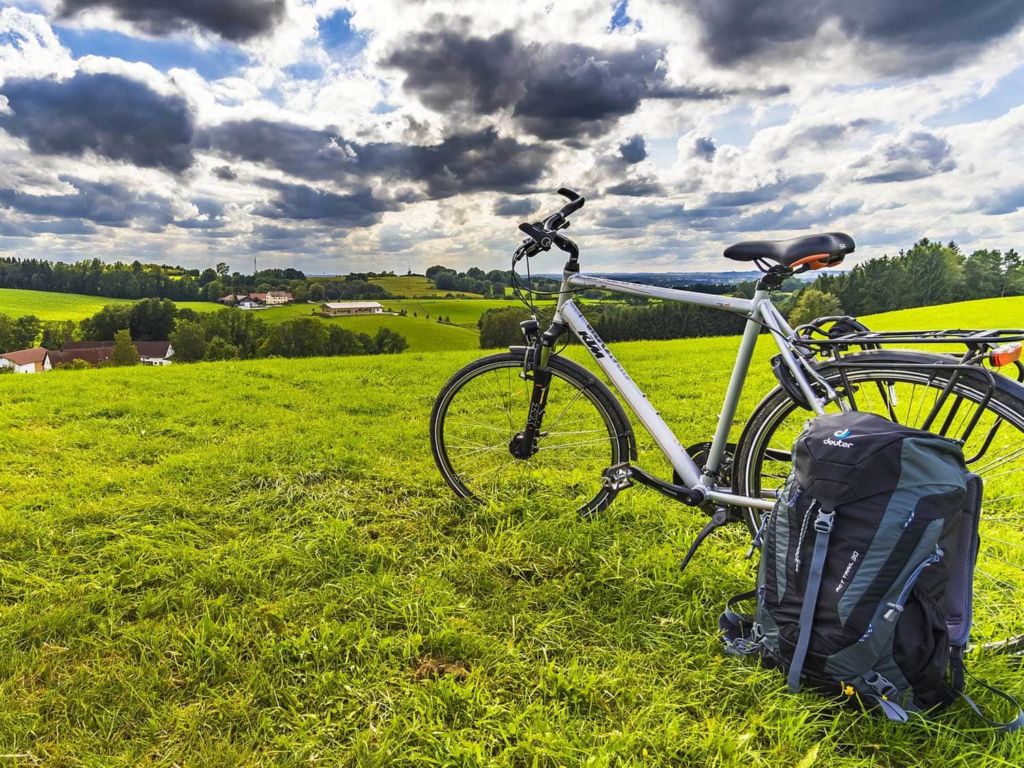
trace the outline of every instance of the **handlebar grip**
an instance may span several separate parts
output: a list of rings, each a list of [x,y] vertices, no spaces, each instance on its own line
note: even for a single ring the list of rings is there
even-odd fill
[[[585,198],[575,191],[565,187],[558,188],[558,194],[568,198],[571,201],[561,209],[560,214],[563,218],[568,216],[577,211],[585,205]]]

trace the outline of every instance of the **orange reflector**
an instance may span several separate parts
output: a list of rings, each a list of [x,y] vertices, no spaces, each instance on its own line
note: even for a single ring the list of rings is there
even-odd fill
[[[1002,367],[1017,361],[1021,358],[1022,348],[1021,343],[1012,343],[993,349],[989,354],[989,361],[995,367]]]

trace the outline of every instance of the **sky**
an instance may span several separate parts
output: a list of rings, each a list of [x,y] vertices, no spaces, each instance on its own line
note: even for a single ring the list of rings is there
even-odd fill
[[[840,230],[852,234],[859,245],[849,263],[907,248],[922,235],[974,248],[1024,248],[1024,2],[1013,0],[535,0],[217,0],[8,0],[0,3],[0,256],[154,261],[198,268],[225,261],[235,270],[291,266],[313,274],[454,267],[506,268],[519,237],[517,224],[559,206],[556,188],[570,185],[589,200],[569,231],[582,247],[584,268],[605,271],[711,271],[746,268],[720,256],[730,242]],[[557,272],[556,256],[534,268]]]

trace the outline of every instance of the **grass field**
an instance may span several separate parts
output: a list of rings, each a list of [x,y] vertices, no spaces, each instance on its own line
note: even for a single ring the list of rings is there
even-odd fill
[[[934,328],[1024,328],[1024,297],[1015,297],[978,300],[947,305],[917,308],[879,314],[864,318],[869,327],[876,330],[914,330]]]
[[[371,278],[370,282],[382,287],[395,297],[443,297],[452,292],[436,289],[433,283],[424,276],[414,275],[410,276],[403,275],[391,277]],[[478,294],[456,292],[452,295],[479,298]]]
[[[478,353],[452,352],[391,357],[254,361],[0,377],[0,490],[0,762],[13,765],[376,766],[801,766],[1015,766],[1024,763],[1024,742],[973,731],[975,723],[960,707],[932,725],[894,726],[879,717],[839,711],[813,694],[788,695],[778,674],[723,655],[714,636],[721,603],[754,579],[737,533],[715,536],[684,575],[677,562],[704,517],[645,490],[630,490],[603,517],[582,524],[568,508],[470,507],[451,498],[430,460],[426,424],[432,400],[448,375]],[[616,344],[620,358],[687,443],[710,435],[736,339]],[[982,678],[1021,694],[1019,663],[993,656],[971,666]],[[772,383],[763,343],[740,418]],[[646,449],[639,463],[657,469]]]
[[[108,304],[129,303],[128,300],[73,294],[0,288],[0,313],[13,317],[18,317],[31,314],[44,321],[59,320],[81,320],[94,314]]]

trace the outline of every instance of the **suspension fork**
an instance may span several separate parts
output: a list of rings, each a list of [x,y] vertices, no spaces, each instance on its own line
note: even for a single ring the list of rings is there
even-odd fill
[[[549,393],[552,374],[548,365],[554,346],[566,329],[561,323],[555,322],[542,334],[537,333],[536,319],[523,324],[529,342],[524,362],[524,376],[533,381],[528,412],[524,429],[513,438],[510,448],[512,455],[522,459],[528,458],[538,451],[537,441],[540,436]]]

